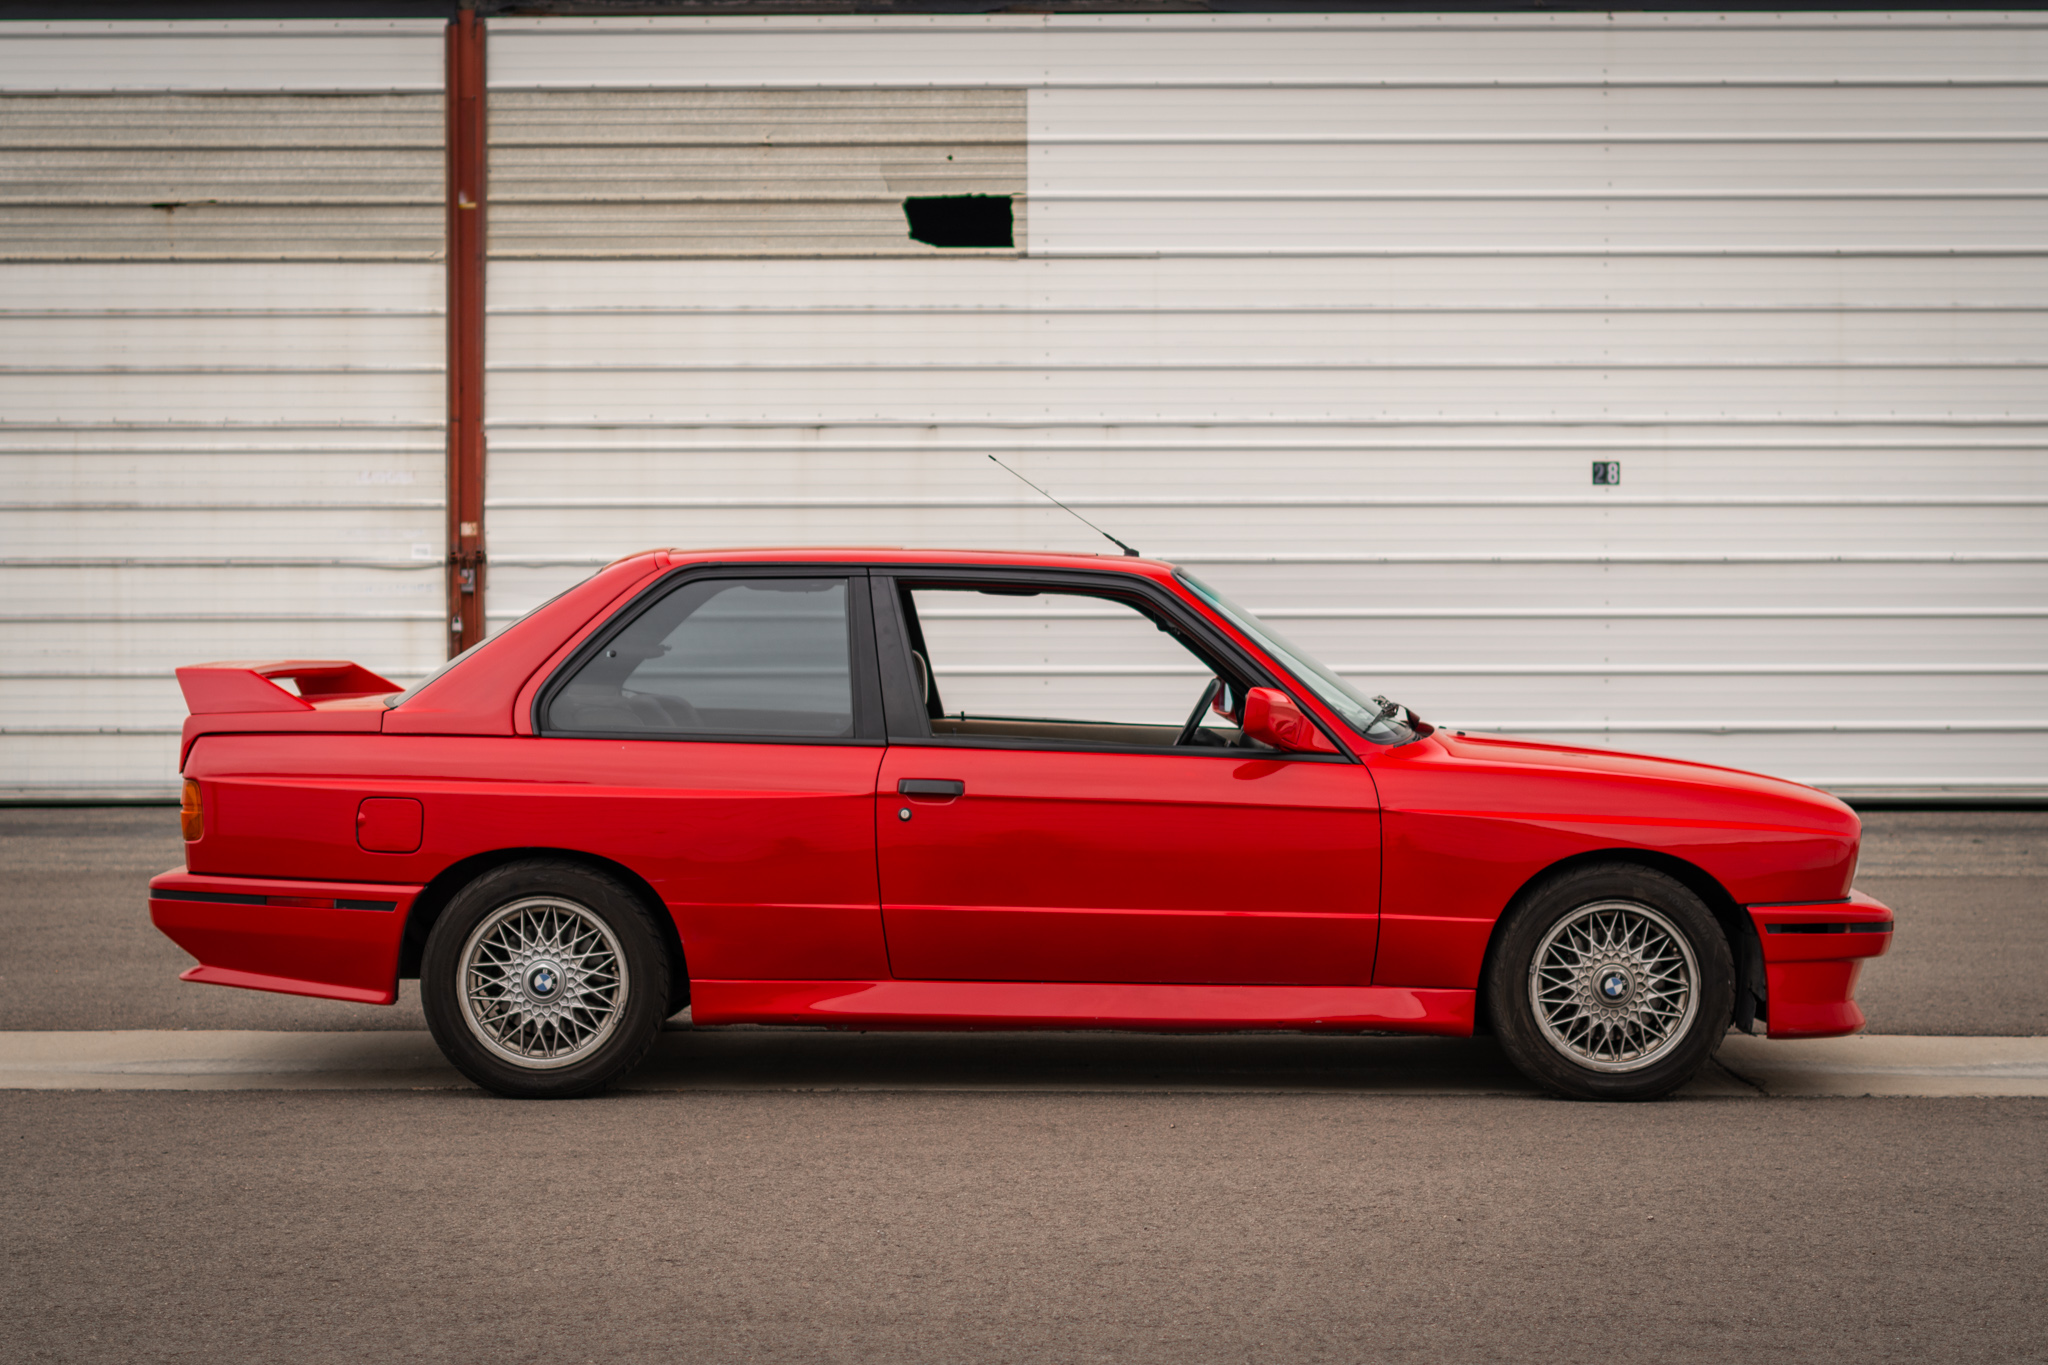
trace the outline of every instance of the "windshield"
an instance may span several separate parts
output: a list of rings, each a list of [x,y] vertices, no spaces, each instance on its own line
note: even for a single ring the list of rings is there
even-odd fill
[[[1382,698],[1368,698],[1311,655],[1280,636],[1251,613],[1183,570],[1176,569],[1176,577],[1197,597],[1260,646],[1362,736],[1378,744],[1403,745],[1416,737],[1407,710]]]

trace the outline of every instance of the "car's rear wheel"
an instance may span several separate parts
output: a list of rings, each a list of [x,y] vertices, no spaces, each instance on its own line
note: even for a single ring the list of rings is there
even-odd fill
[[[627,887],[601,871],[552,860],[527,860],[498,867],[477,878],[454,897],[429,934],[421,964],[422,1003],[433,1036],[453,1065],[481,1086],[512,1097],[569,1097],[596,1092],[620,1078],[643,1058],[668,1013],[669,967],[661,939],[646,909]]]
[[[1733,964],[1725,936],[1707,906],[1683,884],[1659,871],[1631,865],[1597,865],[1574,870],[1536,888],[1514,909],[1488,966],[1487,992],[1491,1022],[1508,1057],[1529,1077],[1558,1094],[1585,1099],[1633,1100],[1654,1098],[1682,1086],[1710,1059],[1728,1028],[1733,1006]]]

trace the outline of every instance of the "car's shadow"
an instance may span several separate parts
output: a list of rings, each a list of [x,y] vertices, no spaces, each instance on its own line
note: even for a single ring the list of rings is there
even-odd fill
[[[1166,1035],[1101,1032],[1004,1032],[920,1033],[742,1026],[704,1029],[671,1025],[622,1088],[632,1090],[931,1090],[1461,1093],[1526,1095],[1540,1093],[1510,1065],[1492,1039],[1262,1033]]]

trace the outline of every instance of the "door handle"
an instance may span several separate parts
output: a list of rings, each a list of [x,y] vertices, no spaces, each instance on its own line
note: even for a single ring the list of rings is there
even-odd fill
[[[965,784],[960,780],[912,779],[900,779],[897,785],[898,793],[905,796],[916,796],[954,798],[964,794]]]

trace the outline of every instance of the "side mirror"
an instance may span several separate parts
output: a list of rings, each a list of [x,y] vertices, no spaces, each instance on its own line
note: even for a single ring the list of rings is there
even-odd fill
[[[1272,747],[1291,752],[1336,754],[1340,752],[1324,733],[1305,715],[1285,693],[1273,688],[1255,687],[1246,692],[1243,705],[1243,733]]]

